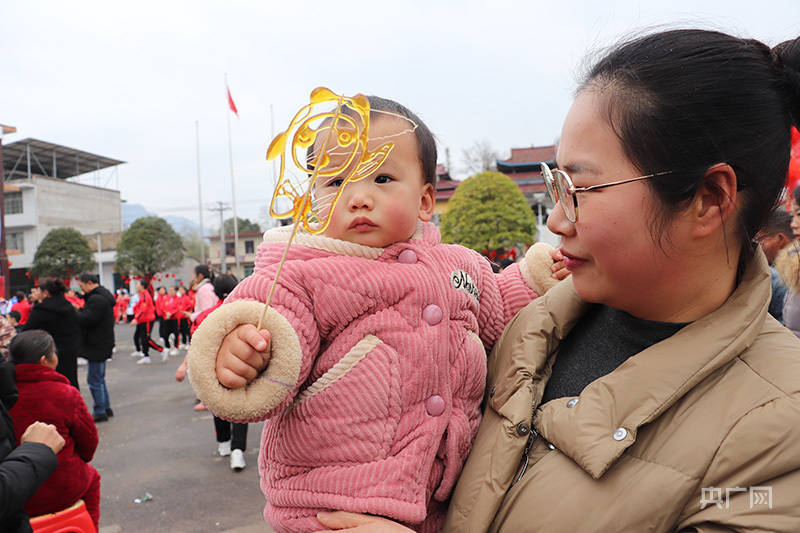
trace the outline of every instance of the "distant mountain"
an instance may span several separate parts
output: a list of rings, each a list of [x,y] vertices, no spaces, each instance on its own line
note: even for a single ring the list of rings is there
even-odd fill
[[[122,212],[123,230],[128,228],[136,219],[148,216],[159,216],[167,221],[173,228],[178,233],[182,235],[188,233],[200,231],[200,225],[193,221],[184,217],[171,215],[160,215],[149,211],[143,206],[139,204],[122,203]],[[208,228],[205,228],[207,237],[210,234]]]

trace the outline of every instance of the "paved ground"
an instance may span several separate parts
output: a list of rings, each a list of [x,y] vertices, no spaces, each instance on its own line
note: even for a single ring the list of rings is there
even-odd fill
[[[156,356],[152,365],[135,365],[137,358],[131,357],[133,328],[127,325],[117,325],[117,352],[108,364],[106,377],[115,417],[98,425],[100,443],[92,464],[102,475],[100,533],[132,532],[216,532],[241,533],[270,532],[262,517],[264,499],[258,485],[257,452],[262,424],[251,424],[248,435],[247,468],[239,473],[231,471],[228,458],[217,457],[212,417],[207,411],[193,412],[195,397],[188,382],[176,383],[173,373],[182,360],[184,352],[164,363]],[[81,391],[90,408],[93,403],[86,382],[86,367],[78,367]],[[133,501],[147,492],[153,496],[151,501],[137,504]]]

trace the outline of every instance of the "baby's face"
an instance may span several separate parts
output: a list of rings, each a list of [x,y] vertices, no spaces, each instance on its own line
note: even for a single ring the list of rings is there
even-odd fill
[[[373,150],[387,142],[392,142],[394,146],[384,163],[375,172],[360,180],[346,184],[331,216],[331,220],[323,235],[333,238],[373,247],[386,247],[394,243],[406,240],[413,234],[418,220],[429,221],[433,216],[434,198],[433,187],[425,182],[415,134],[410,130],[408,122],[398,118],[378,115],[371,120],[369,149]],[[343,183],[343,179],[328,178],[319,182],[315,189],[316,203],[323,205],[333,199]],[[329,213],[323,207],[320,212],[324,217]],[[325,135],[320,135],[319,145],[323,142]]]

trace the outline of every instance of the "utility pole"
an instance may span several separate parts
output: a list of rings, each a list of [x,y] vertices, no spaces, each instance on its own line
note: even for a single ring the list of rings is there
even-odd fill
[[[200,156],[199,149],[200,151],[199,128],[199,121],[195,121],[196,131],[197,178],[198,184],[198,209],[200,229],[200,244],[201,248],[200,252],[201,258],[201,264],[206,264],[205,251],[205,240],[203,220],[202,195],[200,165]]]
[[[8,259],[6,251],[5,210],[4,193],[4,186],[5,182],[2,152],[2,142],[4,134],[15,133],[17,128],[0,124],[0,275],[2,275],[3,281],[1,288],[3,297],[8,298],[9,296],[10,276]]]
[[[210,208],[211,211],[218,211],[220,219],[220,274],[226,274],[226,249],[224,223],[224,212],[230,209],[224,202],[218,201],[217,203],[217,207]]]

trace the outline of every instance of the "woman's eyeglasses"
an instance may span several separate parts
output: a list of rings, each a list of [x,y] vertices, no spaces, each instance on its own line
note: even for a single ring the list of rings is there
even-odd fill
[[[567,173],[559,169],[551,170],[548,165],[543,162],[541,164],[541,172],[549,195],[554,204],[559,203],[564,211],[565,215],[570,222],[575,223],[578,217],[578,204],[576,192],[586,192],[646,179],[653,177],[672,173],[672,171],[666,171],[643,176],[586,187],[576,187]]]

